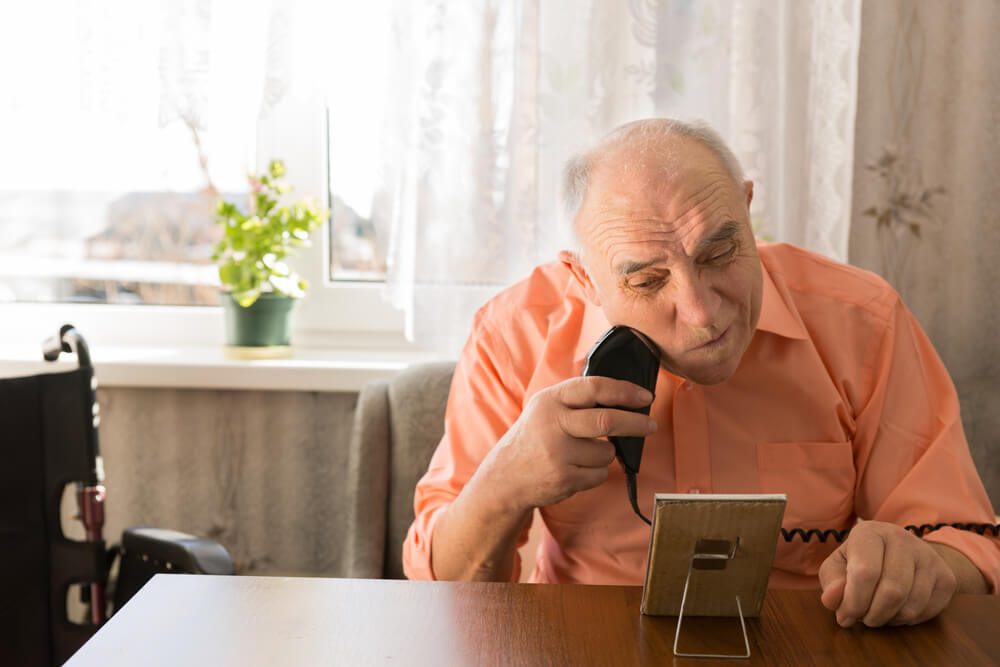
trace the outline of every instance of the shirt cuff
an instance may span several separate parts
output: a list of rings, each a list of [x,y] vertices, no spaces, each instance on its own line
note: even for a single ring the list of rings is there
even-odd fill
[[[404,574],[411,580],[437,580],[433,572],[431,560],[431,545],[434,529],[437,521],[442,512],[448,505],[442,505],[421,516],[417,516],[411,525],[404,543],[402,558]]]
[[[428,512],[426,516],[417,517],[408,532],[403,548],[402,560],[404,573],[409,580],[438,580],[433,571],[431,558],[433,535],[439,517],[448,505],[443,505]],[[519,581],[522,567],[522,562],[518,548],[514,554],[511,577],[509,581],[515,583]]]
[[[956,529],[951,527],[942,528],[924,535],[924,539],[929,542],[939,543],[953,548],[963,554],[982,574],[989,588],[989,593],[996,594],[1000,591],[1000,537],[994,537]]]

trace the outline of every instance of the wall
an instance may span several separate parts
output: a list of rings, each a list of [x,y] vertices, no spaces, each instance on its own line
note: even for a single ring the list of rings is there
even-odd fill
[[[125,526],[148,525],[170,528],[218,540],[229,549],[240,572],[337,576],[341,567],[343,528],[346,524],[342,492],[349,437],[357,395],[352,393],[100,388],[99,395],[102,416],[101,442],[107,476],[107,507],[106,540],[117,540]]]

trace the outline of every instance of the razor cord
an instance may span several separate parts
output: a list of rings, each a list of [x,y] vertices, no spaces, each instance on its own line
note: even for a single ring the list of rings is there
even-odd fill
[[[994,537],[1000,535],[1000,524],[980,523],[957,523],[946,523],[914,525],[908,525],[904,528],[914,533],[917,537],[921,537],[925,534],[946,527],[951,527],[961,530],[975,532],[984,536],[987,532],[991,533]],[[781,534],[785,541],[790,542],[797,536],[804,542],[808,543],[813,536],[817,537],[820,542],[826,542],[828,537],[833,537],[836,542],[843,542],[849,534],[851,529],[840,531],[834,529],[824,530],[814,529],[804,530],[800,528],[788,529],[781,528]]]
[[[950,527],[960,530],[974,532],[981,535],[991,534],[995,537],[1000,536],[1000,524],[982,523],[967,523],[956,522],[934,524],[908,525],[904,529],[911,531],[918,537],[945,527]],[[792,542],[796,536],[807,544],[815,536],[819,542],[824,543],[831,537],[837,542],[843,542],[852,529],[839,530],[833,529],[822,530],[816,529],[805,530],[800,528],[786,529],[781,527],[780,532],[785,542]],[[637,504],[636,474],[626,471],[626,482],[628,496],[633,509],[637,516],[651,526],[651,521],[643,515]]]
[[[637,497],[637,490],[636,473],[625,470],[627,490],[628,496],[633,509],[638,516],[645,522],[651,526],[651,521],[642,514],[638,506]]]

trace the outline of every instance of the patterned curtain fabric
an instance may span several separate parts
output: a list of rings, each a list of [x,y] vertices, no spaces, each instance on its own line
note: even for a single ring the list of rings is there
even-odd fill
[[[931,0],[894,0],[864,3],[860,66],[853,207],[850,246],[850,263],[880,273],[896,288],[932,341],[950,373],[959,395],[963,425],[977,466],[996,509],[1000,509],[1000,351],[995,335],[1000,327],[997,286],[1000,281],[1000,217],[997,213],[1000,185],[1000,69],[995,41],[1000,28],[1000,4],[994,0],[969,0],[959,3],[942,3]]]
[[[554,259],[563,238],[559,220],[559,175],[564,159],[619,123],[659,115],[706,119],[728,140],[756,187],[751,216],[761,236],[800,245],[846,261],[851,202],[860,0],[829,0],[807,4],[793,0],[630,0],[469,0],[398,2],[394,18],[398,49],[385,141],[387,195],[384,215],[390,219],[388,296],[406,312],[407,337],[444,355],[455,357],[468,332],[473,312],[492,294],[526,274],[536,264]]]
[[[246,170],[253,168],[257,120],[283,97],[288,77],[287,56],[292,45],[286,28],[288,11],[270,2],[242,2],[235,0],[50,0],[43,3],[17,3],[6,16],[4,37],[0,42],[0,81],[10,94],[0,95],[0,144],[11,159],[0,165],[0,175],[7,190],[61,189],[69,191],[105,190],[122,192],[163,189],[198,190],[207,180],[197,158],[209,154],[208,168],[217,188],[243,190]],[[199,131],[201,144],[194,143],[191,130]],[[99,230],[105,221],[99,218],[91,224]]]

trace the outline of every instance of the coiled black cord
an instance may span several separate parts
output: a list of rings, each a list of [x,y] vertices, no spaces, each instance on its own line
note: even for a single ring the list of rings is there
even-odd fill
[[[995,536],[1000,535],[1000,524],[980,523],[957,523],[947,523],[912,525],[905,526],[906,530],[913,532],[916,536],[921,537],[926,533],[934,531],[944,527],[950,527],[962,530],[974,532],[984,536],[987,532]],[[825,530],[813,529],[805,530],[798,528],[788,530],[781,528],[781,534],[785,541],[790,542],[797,536],[804,542],[809,542],[812,537],[816,536],[820,542],[826,542],[828,537],[834,537],[836,542],[841,542],[849,535],[850,529],[840,531],[833,529]]]
[[[988,533],[995,537],[1000,535],[1000,524],[982,523],[967,523],[956,522],[945,523],[914,525],[908,525],[904,528],[914,533],[917,537],[921,537],[925,534],[946,527],[950,527],[961,530],[975,532],[981,535]],[[796,536],[807,544],[815,536],[819,542],[824,543],[831,537],[837,542],[843,542],[849,534],[851,529],[840,530],[832,529],[823,530],[794,528],[790,529],[781,528],[780,532],[785,542],[792,542]],[[625,470],[628,497],[635,514],[646,523],[651,525],[651,521],[641,513],[637,501],[637,491],[636,474]]]
[[[952,523],[940,523],[934,524],[908,525],[904,528],[914,533],[917,537],[921,537],[926,533],[947,527],[973,532],[983,535],[990,533],[995,537],[1000,535],[1000,524],[982,523],[967,523],[956,522]],[[794,528],[790,529],[781,528],[780,533],[786,542],[790,542],[797,536],[807,544],[814,535],[822,543],[826,542],[829,537],[833,537],[835,542],[843,542],[849,534],[851,529],[840,530],[832,529],[823,530]],[[636,474],[625,469],[627,492],[630,503],[636,515],[646,523],[651,525],[651,521],[643,515],[639,508],[637,500],[637,487]]]

